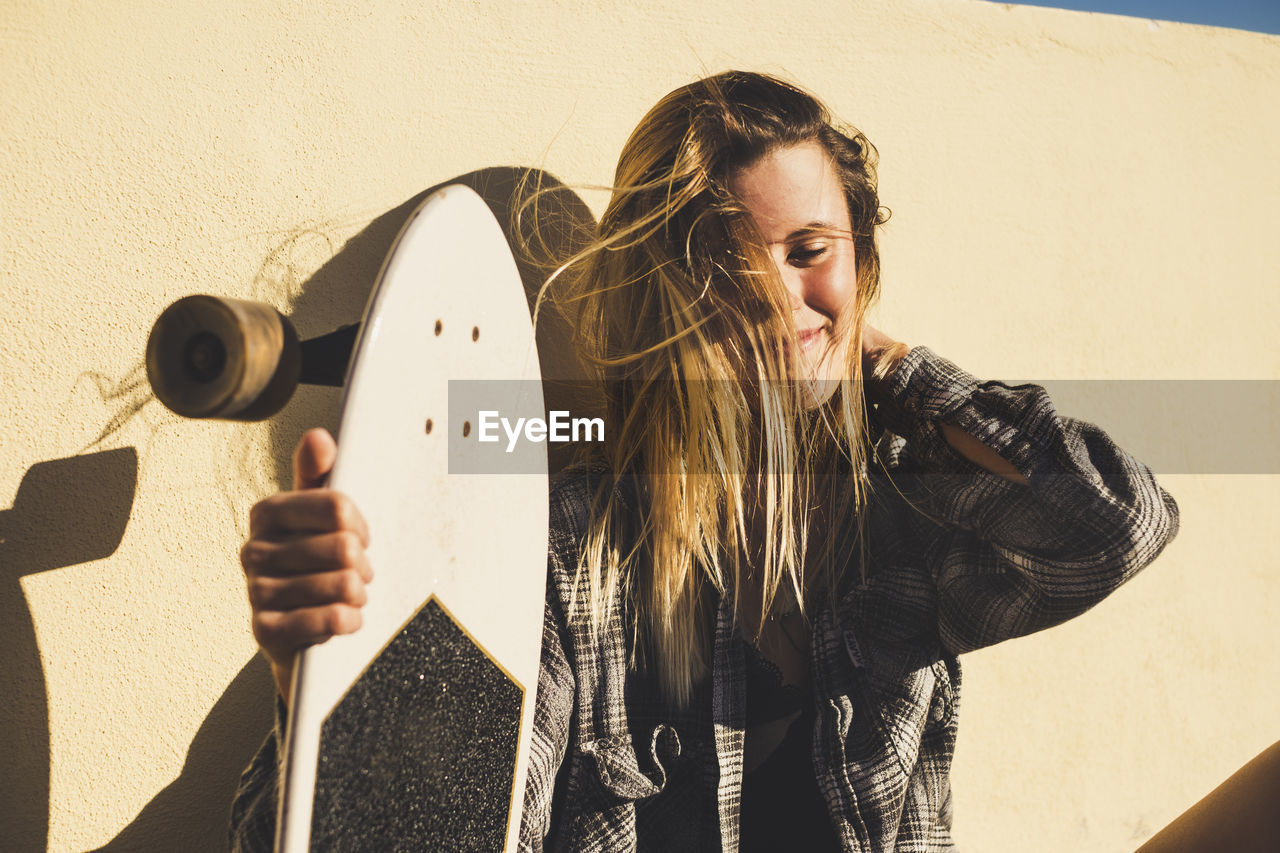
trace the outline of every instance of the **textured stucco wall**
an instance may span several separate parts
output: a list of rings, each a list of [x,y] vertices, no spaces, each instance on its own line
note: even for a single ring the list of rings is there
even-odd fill
[[[68,2],[6,0],[0,9],[0,293],[6,306],[0,336],[0,701],[0,830],[6,850],[216,850],[233,778],[264,730],[271,686],[254,652],[236,556],[250,503],[274,487],[302,426],[335,421],[336,393],[304,391],[274,423],[254,426],[184,422],[148,402],[140,365],[148,325],[168,301],[197,290],[268,300],[293,313],[305,335],[354,319],[377,266],[388,212],[422,189],[478,167],[537,164],[578,185],[607,183],[624,136],[657,97],[704,72],[735,66],[782,72],[821,94],[880,147],[883,199],[895,212],[883,242],[885,285],[878,325],[906,341],[926,343],[980,376],[1041,379],[1279,379],[1280,245],[1275,239],[1280,182],[1280,39],[1238,32],[962,0],[751,3],[540,3]],[[1112,851],[1134,846],[1276,738],[1280,675],[1271,617],[1280,607],[1274,476],[1166,475],[1182,509],[1182,534],[1151,570],[1072,625],[970,656],[955,778],[958,840],[970,851]]]

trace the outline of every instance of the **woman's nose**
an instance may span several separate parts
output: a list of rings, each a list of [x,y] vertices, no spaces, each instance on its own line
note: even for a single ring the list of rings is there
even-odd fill
[[[822,274],[812,270],[800,272],[796,279],[796,284],[788,287],[788,291],[804,305],[823,316],[832,319],[849,308],[855,298],[857,290],[856,279],[851,276],[828,274]]]
[[[794,270],[784,269],[780,270],[783,285],[787,293],[788,301],[793,311],[799,310],[806,304],[804,283],[801,276]]]

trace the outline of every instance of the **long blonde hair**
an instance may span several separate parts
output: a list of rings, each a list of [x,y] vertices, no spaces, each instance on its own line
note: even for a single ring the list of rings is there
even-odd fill
[[[698,80],[665,96],[642,120],[620,154],[610,202],[588,247],[566,260],[542,291],[572,318],[579,355],[595,371],[604,391],[607,475],[596,491],[578,573],[577,607],[598,630],[613,606],[624,606],[633,639],[633,664],[653,671],[666,700],[684,706],[711,667],[713,594],[730,597],[741,620],[740,583],[748,574],[763,592],[756,625],[790,596],[804,609],[809,588],[835,589],[837,573],[857,545],[866,493],[866,431],[859,339],[864,314],[879,293],[879,263],[875,230],[887,217],[876,196],[875,149],[857,130],[837,128],[823,104],[799,88],[768,75],[733,71]],[[745,209],[729,190],[730,176],[775,149],[818,141],[831,156],[848,201],[855,245],[859,294],[845,334],[852,336],[844,378],[830,401],[809,412],[782,342],[796,351],[792,312],[773,260]],[[621,483],[634,495],[634,507],[621,506],[612,496]],[[821,514],[821,541],[810,542],[813,515]],[[817,564],[806,573],[806,557]]]

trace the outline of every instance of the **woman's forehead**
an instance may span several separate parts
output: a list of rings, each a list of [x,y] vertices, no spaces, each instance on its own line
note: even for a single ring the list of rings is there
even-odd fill
[[[807,142],[774,150],[730,176],[730,189],[752,216],[766,242],[780,242],[799,232],[832,229],[847,231],[852,228],[845,197],[834,164],[825,149],[818,142]]]

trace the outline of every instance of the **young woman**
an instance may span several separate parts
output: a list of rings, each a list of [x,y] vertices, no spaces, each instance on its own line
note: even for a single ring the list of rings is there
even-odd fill
[[[729,71],[668,94],[641,122],[620,156],[613,196],[590,246],[565,262],[547,290],[575,319],[580,356],[599,371],[607,407],[605,449],[556,478],[552,492],[547,604],[533,748],[521,825],[522,847],[532,850],[950,850],[950,765],[956,736],[960,653],[1057,624],[1091,607],[1155,557],[1177,530],[1177,507],[1146,470],[1095,427],[1058,416],[1042,388],[980,382],[923,346],[906,347],[863,321],[880,288],[875,228],[882,223],[871,144],[857,132],[839,128],[813,96],[769,76]],[[296,456],[297,488],[255,505],[243,558],[256,635],[285,694],[296,649],[358,628],[370,568],[363,549],[369,535],[356,507],[322,486],[336,449],[330,436],[318,431],[304,435]],[[233,839],[241,850],[270,844],[278,735],[273,735],[246,774],[233,814]]]

